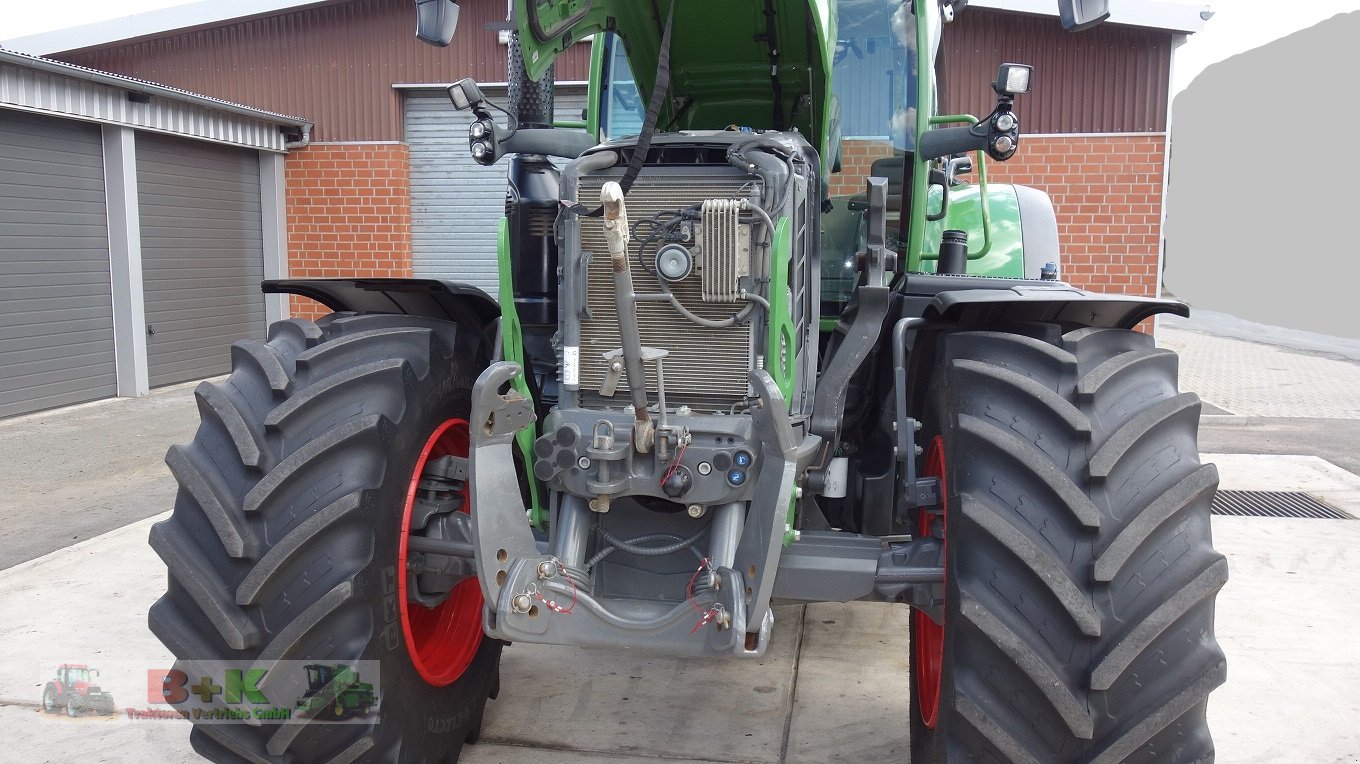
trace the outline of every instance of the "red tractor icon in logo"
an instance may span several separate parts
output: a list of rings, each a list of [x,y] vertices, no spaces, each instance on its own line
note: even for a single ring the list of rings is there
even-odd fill
[[[112,696],[93,683],[91,679],[100,673],[83,664],[62,664],[57,668],[54,678],[45,685],[43,696],[43,709],[49,713],[56,713],[64,708],[67,714],[72,717],[78,717],[85,711],[93,711],[100,715],[108,715],[113,713],[115,708]]]

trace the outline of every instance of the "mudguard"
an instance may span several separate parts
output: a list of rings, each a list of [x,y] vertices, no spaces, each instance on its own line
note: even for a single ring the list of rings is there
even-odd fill
[[[401,314],[456,321],[470,313],[485,327],[501,315],[501,308],[489,295],[474,286],[445,280],[389,278],[351,279],[338,278],[334,279],[300,279],[266,280],[261,285],[262,292],[296,294],[318,301],[333,311],[342,312]]]
[[[921,315],[929,321],[968,326],[1016,322],[1048,322],[1070,327],[1130,328],[1153,315],[1165,313],[1188,317],[1190,308],[1180,301],[1124,295],[1102,294],[1079,289],[1061,282],[1042,282],[957,276],[913,275],[909,277],[905,296],[928,299]]]

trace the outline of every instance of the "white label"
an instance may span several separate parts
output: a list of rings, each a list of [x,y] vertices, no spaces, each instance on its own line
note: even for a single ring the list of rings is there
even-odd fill
[[[579,385],[579,346],[565,346],[563,349],[563,380],[565,385],[572,387]]]
[[[826,471],[823,495],[828,498],[845,498],[847,494],[847,487],[848,457],[836,457],[831,460]]]

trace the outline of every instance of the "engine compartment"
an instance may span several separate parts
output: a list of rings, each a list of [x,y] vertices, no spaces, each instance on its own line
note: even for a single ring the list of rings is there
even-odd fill
[[[626,267],[631,273],[632,295],[620,296],[603,217],[580,213],[598,205],[605,184],[623,179],[635,145],[630,139],[603,144],[568,164],[560,180],[561,213],[556,230],[560,261],[559,326],[553,340],[558,394],[534,444],[531,471],[550,490],[550,524],[556,535],[570,530],[577,513],[592,526],[581,554],[586,561],[608,548],[616,550],[577,573],[583,588],[607,595],[683,601],[693,564],[682,557],[666,557],[681,567],[637,592],[637,571],[657,564],[628,549],[628,540],[651,537],[650,546],[682,544],[716,567],[729,566],[767,454],[752,410],[761,404],[751,374],[762,369],[774,380],[790,419],[799,427],[810,413],[817,361],[819,293],[817,251],[821,197],[816,154],[800,134],[730,130],[656,135],[640,172],[624,198],[629,227]],[[635,321],[640,340],[648,416],[655,419],[655,437],[644,451],[633,439],[639,423],[625,367],[621,319]]]

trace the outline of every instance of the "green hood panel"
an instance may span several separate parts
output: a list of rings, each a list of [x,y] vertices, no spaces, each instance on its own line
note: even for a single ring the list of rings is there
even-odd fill
[[[1013,184],[989,183],[986,187],[990,221],[990,241],[983,254],[983,246],[987,239],[983,224],[981,186],[970,184],[951,187],[949,206],[945,220],[926,223],[923,239],[923,271],[933,272],[938,256],[941,235],[946,229],[965,230],[968,234],[970,256],[968,266],[968,275],[1014,278],[1024,278],[1023,238],[1019,202]],[[928,209],[939,209],[939,186],[932,186]]]
[[[658,124],[663,130],[716,129],[732,124],[762,129],[798,129],[820,150],[827,130],[827,81],[836,37],[830,0],[675,0],[670,60],[672,97],[662,110]],[[649,97],[656,72],[660,44],[669,7],[664,0],[516,0],[515,11],[528,72],[535,79],[541,77],[558,53],[586,37],[609,30],[622,40],[644,104]]]

